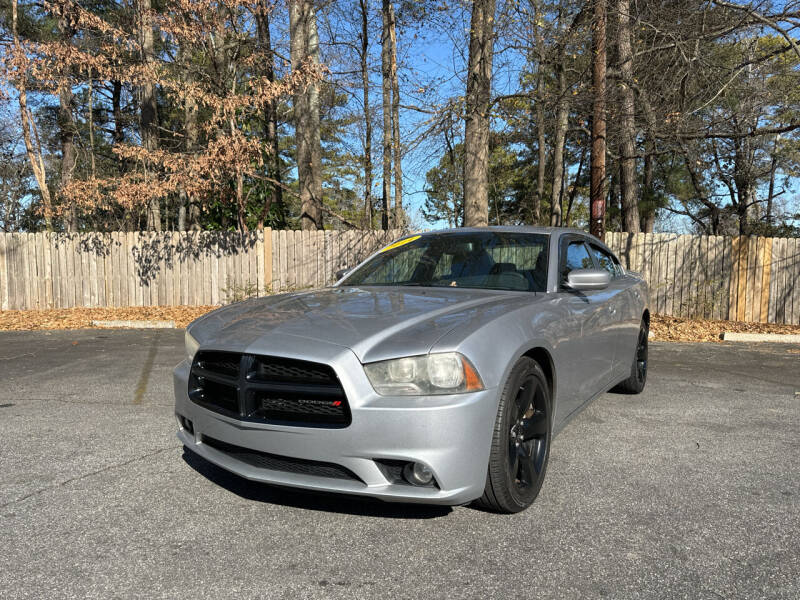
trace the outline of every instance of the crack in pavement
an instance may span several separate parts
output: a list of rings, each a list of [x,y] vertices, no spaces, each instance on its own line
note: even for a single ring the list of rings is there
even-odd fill
[[[156,450],[130,459],[119,463],[112,464],[94,471],[77,476],[54,484],[40,489],[0,505],[0,509],[4,509],[12,505],[17,504],[38,495],[53,489],[61,487],[117,468],[126,466],[135,462],[155,456],[164,452],[182,447],[182,444],[179,444]]]
[[[0,357],[0,361],[8,361],[28,356],[30,357],[34,357],[37,355],[34,353],[24,353],[22,354],[13,356],[5,357]]]

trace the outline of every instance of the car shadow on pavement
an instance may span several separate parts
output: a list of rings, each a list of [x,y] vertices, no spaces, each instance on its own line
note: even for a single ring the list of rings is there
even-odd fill
[[[445,516],[452,512],[452,507],[414,504],[388,503],[372,498],[364,498],[350,495],[318,492],[282,487],[251,481],[229,472],[207,461],[198,455],[184,448],[182,457],[185,463],[198,473],[217,485],[242,498],[253,501],[311,510],[371,517],[395,519],[431,519]]]

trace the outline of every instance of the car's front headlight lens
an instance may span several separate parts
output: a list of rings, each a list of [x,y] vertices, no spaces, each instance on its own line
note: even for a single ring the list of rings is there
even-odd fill
[[[476,391],[484,389],[483,383],[472,364],[463,356],[455,351],[396,359],[366,364],[365,371],[375,391],[381,395],[405,395],[414,396],[418,395],[449,394]]]
[[[186,356],[190,363],[193,359],[199,347],[199,342],[190,334],[188,328],[185,333],[185,346]]]

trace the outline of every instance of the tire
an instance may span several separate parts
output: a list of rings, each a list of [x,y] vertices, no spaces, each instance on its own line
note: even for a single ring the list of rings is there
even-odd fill
[[[484,494],[476,503],[481,508],[501,513],[514,513],[522,511],[532,504],[540,490],[545,476],[552,434],[552,400],[546,376],[537,362],[524,356],[514,366],[502,391],[495,423]]]
[[[631,368],[631,373],[629,377],[615,386],[611,391],[613,392],[627,394],[638,394],[642,392],[646,384],[647,377],[648,357],[648,337],[649,331],[648,324],[643,320],[640,326],[636,350]]]

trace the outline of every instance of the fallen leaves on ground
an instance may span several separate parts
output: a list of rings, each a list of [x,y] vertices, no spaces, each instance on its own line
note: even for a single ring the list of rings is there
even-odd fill
[[[792,325],[715,320],[691,319],[653,315],[650,328],[655,341],[720,342],[722,332],[749,333],[800,334],[800,326]]]
[[[146,321],[159,320],[164,321],[173,320],[178,328],[182,328],[195,319],[218,307],[212,306],[167,306],[161,307],[87,308],[11,311],[0,311],[0,330],[82,329],[93,328],[92,320],[123,320]],[[721,334],[726,331],[731,332],[800,334],[800,326],[715,320],[691,319],[653,315],[651,322],[651,331],[655,341],[719,342]]]
[[[97,320],[174,321],[177,328],[182,328],[198,317],[216,308],[215,306],[165,306],[161,307],[88,308],[82,308],[12,311],[0,311],[0,330],[82,329],[93,328],[92,321]]]

